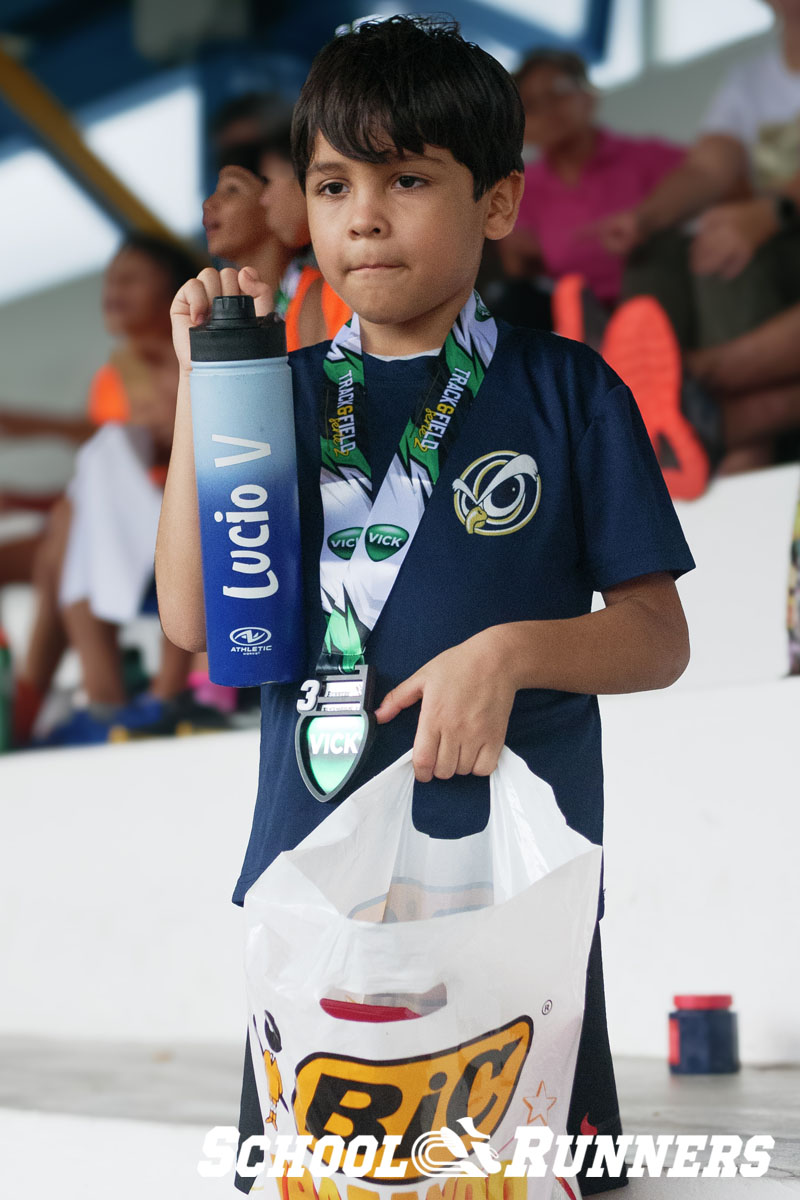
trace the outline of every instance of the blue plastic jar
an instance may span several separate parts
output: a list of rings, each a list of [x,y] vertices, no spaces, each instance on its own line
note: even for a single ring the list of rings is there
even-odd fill
[[[733,998],[729,995],[680,995],[674,997],[675,1010],[669,1015],[669,1070],[675,1074],[704,1074],[733,1073],[739,1070],[737,1017],[730,1009]]]

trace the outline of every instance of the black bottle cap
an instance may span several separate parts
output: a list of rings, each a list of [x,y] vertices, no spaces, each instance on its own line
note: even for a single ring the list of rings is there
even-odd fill
[[[284,357],[287,353],[284,321],[274,312],[260,318],[256,316],[253,298],[245,295],[215,297],[213,301],[211,316],[207,322],[190,330],[191,358],[193,362],[215,362]]]

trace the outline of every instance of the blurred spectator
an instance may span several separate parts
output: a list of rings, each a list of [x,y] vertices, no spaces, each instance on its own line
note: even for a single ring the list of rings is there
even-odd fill
[[[231,147],[242,145],[255,145],[272,138],[276,132],[290,125],[293,105],[276,92],[249,92],[231,98],[216,111],[208,125],[208,137],[213,151],[218,159],[220,154]]]
[[[331,338],[352,315],[351,311],[322,277],[311,252],[306,199],[296,177],[291,157],[289,126],[281,134],[262,143],[257,168],[266,182],[260,198],[266,217],[266,226],[295,256],[281,284],[282,293],[278,306],[286,320],[287,347],[290,351]]]
[[[165,443],[156,435],[143,439],[112,427],[103,438],[93,438],[79,455],[75,479],[70,490],[74,510],[66,552],[60,556],[60,600],[69,640],[80,656],[88,705],[51,733],[48,744],[105,741],[113,728],[134,732],[165,732],[181,723],[209,725],[214,714],[193,702],[184,691],[193,658],[164,640],[160,671],[147,692],[128,704],[118,641],[118,629],[137,613],[152,576],[153,550],[161,493],[154,485],[151,466],[154,448],[162,447],[169,456],[178,372],[169,338],[168,312],[173,293],[196,271],[190,263],[172,280],[169,297],[162,297],[171,374],[163,413],[168,434]],[[259,146],[238,140],[248,129],[241,125],[234,135],[228,122],[215,188],[203,205],[203,221],[210,254],[238,267],[252,266],[271,287],[278,304],[283,293],[283,280],[295,252],[268,230],[260,200],[265,182],[258,172]],[[97,507],[97,495],[106,497],[102,508]]]
[[[108,333],[126,339],[112,354],[108,363],[97,372],[90,385],[85,415],[61,417],[0,408],[0,434],[5,437],[58,436],[80,443],[92,436],[101,425],[110,420],[127,420],[126,387],[132,409],[131,418],[134,423],[143,423],[154,402],[151,380],[154,365],[143,367],[137,355],[129,349],[128,339],[150,341],[152,291],[163,286],[162,277],[165,270],[171,280],[188,268],[194,273],[193,261],[174,246],[151,239],[132,237],[125,244],[106,270],[103,287],[103,314]],[[15,582],[30,582],[35,571],[37,555],[52,532],[52,528],[43,535],[0,545],[0,585]],[[45,510],[62,503],[60,494],[4,491],[0,495],[0,512],[16,508]],[[51,515],[51,526],[58,526],[63,518],[55,509]]]
[[[710,346],[739,336],[800,299],[800,222],[797,205],[800,200],[800,0],[767,0],[780,19],[780,43],[731,69],[701,123],[701,133],[681,166],[666,177],[639,203],[626,206],[597,224],[596,233],[607,251],[636,259],[635,250],[655,234],[671,232],[672,255],[659,261],[657,272],[641,272],[626,283],[626,295],[646,293],[658,296],[668,313],[684,350]],[[688,218],[698,218],[688,236],[677,231]]]
[[[584,62],[576,53],[544,48],[529,54],[515,75],[526,114],[525,143],[539,152],[539,158],[525,168],[525,190],[515,231],[499,245],[509,275],[545,274],[554,280],[577,272],[598,299],[610,308],[619,297],[624,263],[620,256],[606,249],[591,232],[593,225],[608,214],[638,204],[668,172],[682,161],[685,151],[657,138],[634,138],[614,133],[596,124],[597,96],[588,79]]]
[[[249,144],[232,147],[221,154],[219,171],[215,189],[203,204],[203,221],[209,254],[239,267],[250,266],[256,269],[261,279],[269,285],[274,295],[278,294],[281,280],[293,257],[293,250],[283,244],[266,226],[260,201],[265,182],[258,170],[259,146]]]
[[[305,197],[295,177],[290,148],[290,113],[281,123],[275,121],[269,135],[253,143],[238,143],[220,152],[220,170],[215,190],[204,203],[204,224],[210,254],[240,268],[251,265],[272,289],[275,308],[286,320],[287,346],[290,351],[331,337],[351,315],[350,311],[323,280],[311,252]]]
[[[134,234],[128,237],[106,270],[102,302],[104,320],[110,333],[120,339],[108,362],[95,374],[90,388],[89,413],[92,421],[103,426],[81,449],[67,497],[58,502],[35,558],[36,613],[29,647],[18,676],[15,699],[16,744],[25,744],[68,641],[78,650],[90,705],[105,706],[103,716],[124,708],[127,698],[115,628],[91,610],[97,592],[127,586],[137,566],[129,561],[130,543],[113,518],[122,511],[131,529],[148,525],[145,506],[122,494],[122,480],[118,474],[119,451],[141,464],[142,487],[150,490],[156,519],[171,441],[177,383],[177,366],[171,341],[169,310],[174,291],[197,269],[194,262],[177,247],[146,235]],[[150,694],[162,704],[182,691],[192,657],[163,640],[162,664]],[[53,741],[101,740],[96,710],[88,709],[59,730]],[[138,611],[151,578],[155,527],[151,528],[151,547],[139,547],[139,585],[126,600],[132,616]],[[100,466],[106,477],[105,490],[90,489],[86,482]],[[125,541],[123,553],[115,560],[114,552]],[[122,581],[116,567],[125,563]]]
[[[628,256],[623,293],[631,297],[649,293],[662,303],[680,347],[670,347],[671,332],[663,333],[663,316],[651,302],[622,306],[603,342],[610,362],[632,386],[637,375],[637,395],[655,445],[668,425],[667,467],[684,497],[700,494],[716,461],[726,473],[766,465],[780,457],[796,457],[800,427],[800,43],[800,0],[768,0],[780,21],[780,43],[733,68],[710,105],[701,126],[701,134],[682,165],[665,178],[643,201],[599,222],[595,230],[607,249]],[[666,387],[641,365],[645,358],[663,363],[683,351],[689,378]],[[655,262],[640,259],[645,240],[659,236],[672,251]],[[691,398],[702,395],[697,383],[707,392],[699,410]],[[681,223],[696,218],[688,228]]]

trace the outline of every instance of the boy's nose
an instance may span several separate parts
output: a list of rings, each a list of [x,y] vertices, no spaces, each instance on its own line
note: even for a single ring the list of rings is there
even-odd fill
[[[386,232],[387,224],[385,216],[377,197],[366,194],[353,206],[350,223],[350,232],[355,237],[378,236]]]
[[[360,216],[355,215],[351,222],[351,234],[357,237],[372,236],[381,236],[385,231],[385,222],[373,214],[366,213]]]

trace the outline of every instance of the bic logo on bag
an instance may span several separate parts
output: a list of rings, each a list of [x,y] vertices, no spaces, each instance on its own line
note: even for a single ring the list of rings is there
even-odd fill
[[[436,1054],[383,1062],[320,1054],[311,1055],[298,1064],[293,1106],[298,1134],[311,1136],[311,1151],[319,1139],[328,1136],[341,1137],[346,1144],[358,1137],[371,1136],[382,1142],[386,1136],[400,1138],[391,1163],[377,1165],[363,1177],[380,1180],[388,1169],[405,1168],[404,1181],[409,1182],[422,1178],[412,1154],[416,1142],[423,1135],[469,1118],[480,1136],[487,1138],[495,1132],[509,1107],[532,1042],[533,1025],[526,1015],[490,1033]],[[457,1157],[444,1143],[435,1148],[442,1167]],[[468,1150],[472,1140],[465,1134]]]
[[[541,496],[541,479],[536,461],[529,455],[510,451],[499,451],[486,454],[475,460],[453,484],[455,512],[469,534],[475,533],[486,536],[500,536],[513,533],[525,526],[537,511]]]

